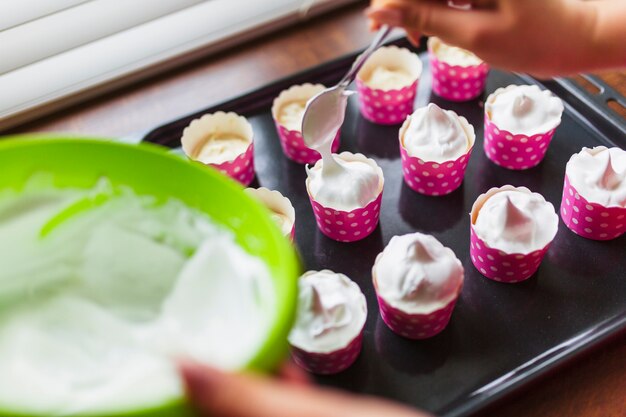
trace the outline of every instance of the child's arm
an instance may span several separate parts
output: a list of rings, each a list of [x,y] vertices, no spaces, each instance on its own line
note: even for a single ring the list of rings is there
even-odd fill
[[[293,370],[283,371],[282,379],[276,379],[249,374],[231,374],[188,363],[182,363],[181,370],[187,395],[201,416],[246,417],[433,417],[428,414],[385,400],[369,396],[359,396],[319,387],[307,383],[303,372],[291,366]]]
[[[381,24],[404,27],[412,40],[419,39],[419,34],[434,35],[451,44],[470,50],[494,66],[514,71],[526,72],[539,76],[547,76],[626,66],[626,0],[599,0],[591,1],[569,0],[474,0],[472,10],[467,11],[449,7],[445,0],[373,0],[367,12],[374,28]]]

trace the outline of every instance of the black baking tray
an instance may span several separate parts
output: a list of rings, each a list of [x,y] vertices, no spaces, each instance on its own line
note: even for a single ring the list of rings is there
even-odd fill
[[[341,134],[341,151],[359,152],[375,159],[385,173],[385,186],[379,227],[366,239],[353,243],[336,243],[318,231],[306,191],[304,167],[289,160],[283,155],[270,113],[272,101],[282,90],[292,85],[307,82],[331,85],[342,77],[358,54],[353,54],[300,73],[156,128],[145,135],[144,140],[172,148],[179,148],[182,129],[193,119],[203,114],[218,111],[234,111],[247,117],[254,129],[256,178],[254,185],[276,189],[291,199],[296,211],[296,243],[306,269],[329,269],[344,273],[359,284],[367,299],[369,309],[362,354],[352,367],[336,376],[318,377],[319,383],[389,398],[445,416],[466,416],[483,409],[497,400],[626,330],[626,236],[605,242],[587,240],[576,235],[560,223],[558,233],[544,261],[535,276],[520,284],[503,284],[484,278],[474,267],[469,258],[469,210],[477,196],[492,187],[507,184],[525,186],[544,195],[559,210],[566,160],[584,146],[626,146],[626,138],[613,125],[594,115],[591,121],[585,117],[585,106],[572,95],[567,97],[565,113],[544,161],[535,168],[525,171],[510,171],[495,165],[487,159],[483,150],[483,99],[497,88],[512,84],[539,83],[530,77],[492,70],[489,75],[485,96],[466,103],[450,103],[431,93],[431,81],[425,49],[417,48],[424,65],[416,102],[417,107],[432,102],[465,116],[476,128],[477,140],[462,187],[446,197],[428,197],[417,194],[403,183],[397,137],[399,126],[376,126],[360,116],[356,97],[351,99]],[[457,254],[466,269],[465,284],[449,326],[436,337],[421,341],[406,340],[390,332],[380,317],[371,278],[371,268],[377,255],[393,236],[416,231],[432,234]],[[411,49],[404,38],[391,42]]]

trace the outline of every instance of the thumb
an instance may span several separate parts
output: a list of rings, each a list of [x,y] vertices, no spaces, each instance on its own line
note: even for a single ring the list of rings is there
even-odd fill
[[[364,397],[357,397],[331,390],[291,383],[250,374],[230,374],[196,364],[182,363],[180,368],[189,399],[203,415],[221,417],[378,417],[382,416],[395,417],[427,417],[427,415],[381,400]]]

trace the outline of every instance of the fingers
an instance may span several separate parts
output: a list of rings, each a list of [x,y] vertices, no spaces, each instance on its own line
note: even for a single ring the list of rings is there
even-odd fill
[[[357,397],[325,389],[292,384],[255,375],[237,374],[228,374],[195,364],[183,363],[180,367],[190,401],[196,406],[203,415],[218,417],[378,417],[426,417],[426,415],[391,403],[366,397]]]
[[[311,381],[307,373],[302,370],[302,369],[292,362],[287,362],[279,369],[278,376],[283,380],[294,384],[309,385]]]
[[[435,35],[447,42],[468,49],[476,45],[478,37],[498,25],[497,14],[490,9],[484,9],[467,11],[449,7],[446,2],[396,0],[390,0],[384,3],[378,2],[366,10],[366,16],[378,24],[386,24],[397,27],[403,27],[409,33],[423,33],[427,35]]]
[[[367,16],[373,24],[377,25],[386,24],[390,26],[397,27],[407,27],[406,23],[406,19],[402,8],[392,7],[370,7],[365,10]]]
[[[408,31],[406,34],[408,39],[413,46],[418,47],[420,43],[421,33],[417,31]]]
[[[369,19],[369,27],[370,31],[374,31],[379,30],[383,23],[395,27],[403,27],[403,19],[402,15],[398,10],[382,8],[378,11],[380,19]],[[420,31],[407,29],[407,37],[412,44],[417,47],[420,41],[421,33]]]

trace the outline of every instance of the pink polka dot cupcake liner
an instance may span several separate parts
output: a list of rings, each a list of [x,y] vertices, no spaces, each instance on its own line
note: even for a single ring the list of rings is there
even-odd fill
[[[387,326],[395,333],[403,337],[410,339],[424,339],[432,337],[443,331],[449,322],[457,300],[456,298],[450,302],[444,307],[427,314],[410,314],[394,307],[377,294],[377,296],[381,317]],[[374,278],[374,284],[376,289],[376,282]]]
[[[425,161],[417,157],[410,156],[403,143],[404,134],[410,122],[410,118],[407,118],[400,130],[399,137],[400,150],[403,175],[405,183],[413,190],[421,194],[432,196],[441,196],[449,194],[459,188],[463,181],[466,169],[470,159],[475,139],[474,129],[465,118],[460,117],[461,123],[469,137],[471,143],[469,148],[465,154],[454,160],[436,163],[431,161]]]
[[[418,56],[407,49],[394,46],[380,48],[373,53],[363,66],[357,75],[356,80],[360,110],[364,118],[374,123],[384,125],[401,124],[407,116],[413,112],[414,102],[417,92],[418,82],[422,72],[422,63]],[[414,81],[410,84],[399,89],[385,89],[373,88],[367,85],[367,81],[370,75],[378,67],[400,69],[411,75]]]
[[[489,118],[486,113],[485,118],[484,141],[484,149],[488,158],[496,164],[505,168],[513,170],[525,170],[536,166],[543,160],[553,136],[556,128],[550,130],[544,133],[530,136],[519,134],[513,134],[504,130],[499,129]]]
[[[449,194],[459,188],[463,181],[465,171],[471,155],[471,149],[464,155],[453,161],[438,163],[428,161],[424,161],[419,158],[409,156],[405,149],[401,146],[402,167],[404,180],[409,187],[418,193],[431,196],[441,196]]]
[[[292,345],[291,348],[291,355],[297,365],[310,372],[315,374],[326,375],[335,374],[343,371],[350,367],[357,359],[362,349],[362,336],[363,330],[344,348],[334,351],[326,353],[309,352]]]
[[[207,138],[217,134],[231,134],[243,138],[249,142],[249,144],[245,151],[234,158],[230,160],[219,163],[209,163],[204,165],[210,166],[238,181],[245,186],[249,185],[255,177],[254,164],[254,138],[252,127],[245,117],[240,116],[233,112],[224,113],[220,111],[212,114],[206,114],[198,119],[194,119],[190,123],[183,131],[181,139],[181,143],[183,151],[189,159],[196,160],[197,151],[206,143]]]
[[[531,277],[538,269],[550,245],[548,245],[540,250],[535,251],[528,254],[508,254],[504,252],[490,247],[482,240],[477,235],[473,226],[470,226],[471,234],[470,251],[470,255],[472,262],[479,272],[486,277],[495,281],[507,283],[515,283],[523,281]]]
[[[319,160],[322,156],[317,151],[306,146],[302,137],[302,135],[299,131],[289,130],[276,122],[276,126],[283,152],[288,158],[299,164],[313,164]],[[332,152],[336,152],[339,148],[340,144],[340,132],[338,131],[331,148]]]
[[[379,193],[376,198],[363,207],[348,211],[338,210],[331,207],[327,207],[321,204],[312,197],[309,190],[309,180],[307,177],[306,184],[307,191],[311,203],[318,227],[323,234],[332,239],[342,242],[353,242],[363,239],[371,234],[375,229],[379,221],[383,190],[384,188],[384,178],[382,170],[373,159],[370,159],[359,153],[354,154],[349,152],[345,152],[334,156],[345,161],[358,161],[366,163],[376,170],[379,178]],[[320,159],[312,169],[321,169],[322,160]]]
[[[430,68],[432,76],[432,90],[436,95],[449,101],[459,102],[472,100],[480,96],[484,90],[489,69],[488,65],[485,63],[473,66],[465,66],[451,65],[438,59],[432,48],[434,42],[439,41],[431,37],[428,42],[429,58]]]
[[[416,81],[409,86],[399,90],[389,90],[371,89],[363,82],[357,79],[357,88],[359,95],[359,102],[361,114],[368,120],[376,124],[391,125],[402,123],[408,115],[412,114],[414,107],[414,101],[417,89],[418,82]]]
[[[279,116],[281,108],[291,102],[305,102],[326,88],[323,84],[311,84],[307,83],[300,85],[295,85],[286,90],[282,91],[273,102],[271,111],[283,152],[287,157],[297,163],[304,164],[313,164],[319,160],[322,156],[317,151],[310,148],[305,144],[299,129],[295,130],[289,128],[281,124]],[[332,152],[336,152],[340,145],[340,134],[339,130],[332,144]]]
[[[483,240],[479,237],[474,228],[474,224],[478,215],[478,212],[484,203],[492,196],[498,192],[506,190],[524,190],[530,193],[530,190],[524,187],[515,187],[509,185],[498,188],[493,188],[478,197],[473,206],[470,215],[470,257],[474,265],[479,272],[486,277],[495,281],[506,283],[514,283],[521,282],[529,278],[536,272],[549,248],[550,244],[540,249],[526,254],[516,253],[508,253],[491,247]]]
[[[577,191],[571,184],[567,176],[565,176],[563,192],[560,210],[561,217],[566,226],[575,233],[586,238],[596,240],[611,240],[619,237],[626,232],[626,208],[622,207],[606,207],[602,205],[588,201],[582,196]]]
[[[318,227],[323,234],[332,239],[342,242],[353,242],[363,239],[371,234],[377,226],[379,220],[382,197],[382,190],[377,198],[368,204],[364,208],[360,208],[350,211],[342,211],[323,206],[310,197],[310,199]]]
[[[231,161],[229,161],[219,164],[211,164],[212,167],[236,180],[245,186],[248,186],[253,180],[255,176],[253,155],[254,151],[254,145],[250,144],[246,151]]]
[[[295,235],[295,210],[290,200],[278,191],[269,189],[264,187],[260,187],[258,188],[246,188],[244,191],[248,194],[262,203],[273,212],[284,216],[291,225],[290,231],[284,230],[282,232],[285,237],[289,237],[291,241],[294,241]]]

